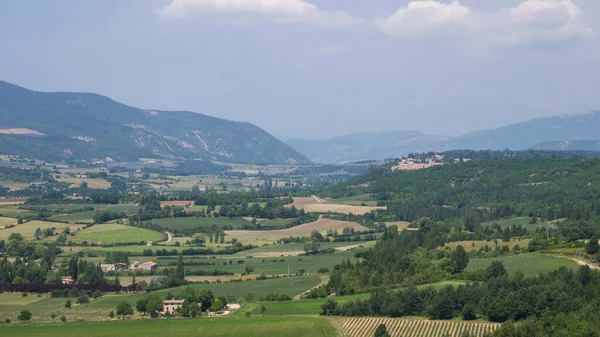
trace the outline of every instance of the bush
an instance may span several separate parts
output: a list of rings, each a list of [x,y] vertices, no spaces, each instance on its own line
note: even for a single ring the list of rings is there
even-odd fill
[[[22,294],[22,298],[23,296],[24,298],[28,296],[29,295],[25,292],[23,292]]]
[[[110,311],[109,314],[109,318],[113,319],[115,315],[114,311]]]
[[[80,304],[84,304],[89,303],[89,299],[88,295],[84,293],[85,294],[80,295],[77,299],[77,303]]]
[[[71,300],[70,299],[66,301],[65,304],[65,308],[70,308],[72,304]]]
[[[18,319],[22,321],[29,321],[32,317],[32,315],[30,311],[26,310],[22,310],[18,316]]]
[[[52,319],[55,319],[56,318],[56,314],[52,313],[51,316]]]
[[[66,316],[61,316],[60,320],[62,321],[60,322],[66,322]]]
[[[12,322],[11,321],[9,318],[6,318],[5,320],[5,324],[6,322],[7,324]]]

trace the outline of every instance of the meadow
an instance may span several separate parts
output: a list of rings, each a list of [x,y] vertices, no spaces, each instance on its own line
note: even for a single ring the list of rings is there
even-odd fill
[[[470,259],[469,263],[467,266],[466,271],[474,271],[487,268],[493,261],[501,261],[509,274],[514,275],[517,271],[521,271],[525,276],[534,276],[542,273],[546,273],[557,269],[563,266],[572,269],[577,268],[577,263],[569,259],[536,253],[528,253],[524,254],[512,255],[494,258],[480,258]]]
[[[209,229],[212,225],[216,225],[217,227],[230,226],[234,228],[241,228],[245,225],[250,225],[252,223],[242,218],[214,217],[177,217],[175,218],[165,218],[153,220],[153,223],[169,229],[177,229],[181,230],[188,229]]]
[[[147,229],[115,224],[99,224],[80,231],[76,234],[76,238],[80,240],[85,240],[89,242],[100,242],[104,244],[121,243],[148,241],[158,241],[163,240],[163,235],[164,234]]]
[[[6,240],[13,233],[20,233],[24,238],[29,240],[33,239],[35,232],[37,228],[43,229],[50,228],[55,228],[55,232],[61,232],[68,227],[72,231],[76,230],[75,229],[83,227],[82,225],[78,225],[41,221],[35,220],[33,221],[29,221],[11,228],[4,229],[0,230],[0,240]]]
[[[236,318],[232,317],[222,318],[177,319],[167,320],[163,319],[157,320],[132,320],[105,322],[54,324],[41,324],[0,325],[0,335],[7,336],[32,336],[59,337],[69,336],[108,337],[124,335],[131,337],[162,336],[167,337],[194,336],[211,337],[225,337],[229,336],[234,337],[244,336],[253,337],[276,336],[299,337],[311,337],[316,336],[331,337],[338,336],[338,331],[327,319],[316,317],[281,317],[268,315],[264,317]]]
[[[3,228],[8,225],[12,225],[17,223],[17,219],[13,218],[5,217],[0,217],[0,228]]]
[[[478,250],[483,247],[487,245],[491,249],[495,249],[496,244],[492,241],[479,240],[481,241],[459,241],[447,243],[444,247],[453,250],[459,245],[463,246],[466,251]],[[525,249],[529,245],[530,239],[524,239],[522,240],[513,240],[509,242],[498,241],[498,246],[500,247],[506,245],[512,250],[517,244],[521,249]]]
[[[303,270],[307,273],[316,273],[322,268],[328,268],[330,271],[336,264],[340,264],[344,260],[349,260],[356,262],[354,255],[358,250],[350,250],[342,252],[337,252],[330,254],[322,254],[307,256],[252,258],[231,258],[227,255],[220,258],[208,260],[201,260],[199,261],[216,262],[215,266],[194,266],[186,267],[186,270],[193,271],[203,270],[206,271],[221,270],[239,274],[244,271],[244,264],[250,264],[254,269],[253,274],[259,274],[263,272],[266,274],[287,274],[288,270],[293,274]],[[161,258],[158,263],[165,263],[165,261],[176,261],[172,259],[166,260]],[[239,264],[238,261],[245,261]],[[232,261],[231,265],[228,261]]]
[[[317,299],[310,299],[274,302],[264,301],[244,304],[239,310],[233,313],[233,316],[244,316],[248,311],[253,315],[260,315],[260,309],[263,304],[266,308],[269,315],[318,315],[322,311],[320,306],[328,300],[325,298],[319,298]],[[335,297],[330,298],[340,304],[342,304],[352,300],[361,299],[368,299],[371,295],[368,293],[361,294]]]
[[[66,221],[71,223],[80,222],[93,222],[93,217],[96,211],[86,211],[82,212],[79,212],[70,214],[66,214],[54,216],[53,215],[52,219],[60,221]]]
[[[128,303],[135,307],[136,302],[141,299],[146,298],[149,294],[124,294],[120,295],[106,295],[101,298],[82,305],[73,304],[72,308],[65,308],[65,298],[48,298],[32,303],[25,302],[21,305],[15,305],[16,299],[7,300],[7,304],[0,302],[0,322],[8,318],[15,322],[19,312],[26,309],[31,311],[33,315],[32,323],[53,322],[59,321],[51,317],[52,313],[59,317],[65,315],[69,321],[83,320],[94,321],[108,319],[108,313],[112,310],[116,310],[117,305],[122,302]],[[257,300],[262,296],[272,293],[279,293],[286,294],[292,297],[301,293],[319,284],[322,280],[317,276],[298,276],[296,277],[283,277],[263,280],[221,283],[199,283],[191,284],[191,287],[198,289],[211,289],[216,297],[230,295],[236,298],[242,298],[249,294],[253,295]],[[185,286],[176,288],[166,289],[154,292],[164,299],[170,294],[175,295],[182,294]],[[30,294],[24,301],[35,294]]]

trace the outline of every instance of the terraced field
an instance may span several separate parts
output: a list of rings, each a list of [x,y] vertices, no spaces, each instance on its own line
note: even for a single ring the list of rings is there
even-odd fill
[[[446,336],[457,337],[461,336],[464,331],[468,331],[473,336],[478,337],[493,331],[499,327],[499,324],[456,321],[436,321],[416,319],[376,318],[349,318],[342,325],[344,336],[353,337],[362,337],[373,336],[375,329],[381,324],[385,324],[388,332],[393,337],[439,337]]]

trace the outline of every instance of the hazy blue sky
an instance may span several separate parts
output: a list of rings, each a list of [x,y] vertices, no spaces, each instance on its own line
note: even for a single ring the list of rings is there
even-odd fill
[[[96,92],[133,106],[170,110],[189,110],[228,119],[251,122],[280,137],[320,138],[353,132],[401,129],[416,129],[435,134],[456,135],[482,128],[494,127],[535,117],[600,110],[600,0],[487,0],[441,1],[376,0],[148,0],[50,1],[0,0],[0,79],[37,90]]]

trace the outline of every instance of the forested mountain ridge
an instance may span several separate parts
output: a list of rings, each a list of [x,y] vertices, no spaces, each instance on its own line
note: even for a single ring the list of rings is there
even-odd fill
[[[600,214],[600,159],[511,158],[505,159],[475,160],[464,163],[448,164],[416,171],[404,172],[394,172],[387,166],[379,168],[328,189],[324,195],[332,197],[346,197],[370,192],[380,205],[387,205],[390,212],[399,220],[413,221],[422,217],[437,219],[476,217],[481,221],[515,215],[534,216],[550,219],[567,218],[578,219],[589,219]]]
[[[598,151],[600,148],[582,144],[587,141],[600,141],[600,111],[589,113],[540,118],[496,128],[473,132],[457,137],[435,136],[421,133],[407,134],[400,134],[390,138],[393,133],[370,133],[370,139],[382,139],[375,143],[364,141],[355,135],[350,135],[323,140],[311,141],[294,140],[285,142],[315,162],[328,163],[343,162],[368,159],[382,160],[387,158],[402,157],[409,153],[463,149],[481,150],[485,149],[494,150],[523,150],[532,148],[554,150],[563,150],[561,146],[545,144],[549,142],[559,142],[572,144],[564,150],[588,150]]]
[[[565,151],[600,151],[600,141],[596,140],[574,140],[570,141],[559,141],[545,142],[537,145],[532,148],[534,149],[539,150],[543,150],[558,151],[556,150]]]
[[[32,91],[0,80],[0,153],[13,154],[49,160],[82,159],[93,159],[136,160],[143,157],[166,157],[253,163],[300,164],[311,163],[308,159],[260,128],[246,122],[234,122],[187,111],[168,111],[146,110],[128,106],[97,94],[60,92],[52,93]]]

